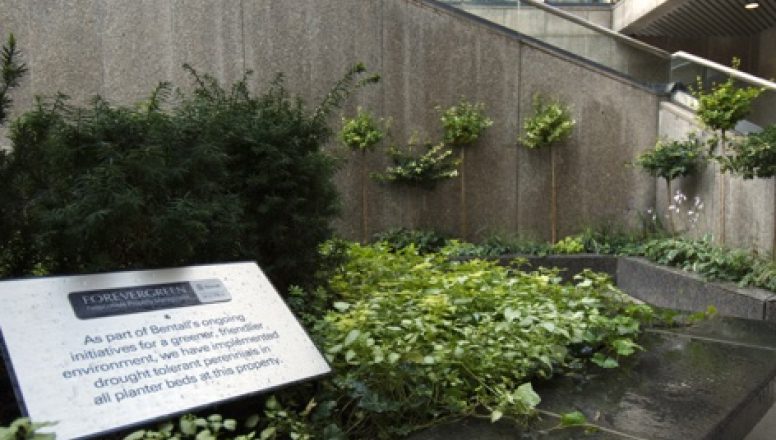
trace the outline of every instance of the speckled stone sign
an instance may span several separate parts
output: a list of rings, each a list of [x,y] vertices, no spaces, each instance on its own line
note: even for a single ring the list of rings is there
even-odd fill
[[[51,429],[61,439],[89,437],[191,410],[200,407],[328,374],[330,367],[256,263],[234,263],[171,269],[4,281],[0,283],[0,323],[6,358],[23,411],[35,421],[58,421]]]

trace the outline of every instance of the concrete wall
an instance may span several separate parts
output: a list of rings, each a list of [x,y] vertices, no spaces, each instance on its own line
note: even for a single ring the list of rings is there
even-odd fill
[[[358,104],[384,117],[393,117],[393,139],[403,143],[415,130],[423,137],[440,137],[436,105],[449,106],[462,96],[485,103],[495,124],[466,155],[466,207],[460,204],[461,180],[446,181],[433,191],[368,182],[368,234],[394,227],[431,227],[476,239],[494,232],[518,233],[539,238],[549,238],[549,176],[547,152],[523,150],[515,144],[523,118],[529,114],[531,94],[541,92],[570,103],[578,125],[570,141],[558,147],[560,236],[572,233],[587,225],[605,221],[635,221],[636,213],[654,205],[655,182],[627,165],[639,151],[652,145],[657,133],[657,96],[633,83],[535,44],[523,42],[513,33],[477,22],[461,13],[422,0],[223,0],[134,0],[0,0],[2,31],[16,33],[30,70],[21,88],[14,93],[17,113],[30,107],[33,95],[65,92],[81,103],[94,93],[127,104],[145,96],[158,81],[188,82],[180,66],[184,61],[225,81],[233,81],[246,69],[254,70],[257,84],[264,84],[280,70],[286,73],[289,85],[314,105],[351,64],[360,60],[383,77],[381,84],[360,92],[343,112],[351,114]],[[343,198],[343,215],[335,226],[347,238],[362,238],[361,164],[355,155],[336,178]],[[381,170],[389,161],[380,151],[366,157],[369,171]]]
[[[462,4],[461,9],[497,24],[538,39],[549,44],[598,63],[644,82],[667,82],[668,60],[629,45],[610,36],[533,7],[497,6]],[[560,8],[606,28],[612,27],[612,7],[608,6],[564,6]]]
[[[686,194],[690,202],[697,195],[704,205],[697,224],[693,226],[686,221],[689,203],[684,206],[681,214],[674,217],[677,230],[698,238],[711,233],[717,242],[732,247],[755,249],[766,255],[773,253],[776,237],[776,179],[759,179],[747,180],[720,173],[716,162],[710,162],[704,170],[696,175],[676,180],[672,185],[672,191],[679,190]],[[698,123],[694,113],[669,102],[665,102],[660,105],[659,128],[661,137],[668,139],[685,139],[690,132],[697,132],[708,138],[708,133],[703,134],[703,129]],[[657,183],[658,212],[662,219],[666,219],[667,196],[664,182],[661,178]]]

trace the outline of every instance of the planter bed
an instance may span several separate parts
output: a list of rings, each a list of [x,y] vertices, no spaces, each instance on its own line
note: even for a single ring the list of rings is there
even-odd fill
[[[742,288],[731,282],[720,282],[708,281],[699,275],[675,268],[659,265],[642,258],[589,254],[570,255],[526,256],[511,255],[498,257],[500,264],[509,264],[514,258],[519,257],[527,259],[531,267],[557,267],[563,269],[563,281],[568,281],[584,269],[588,269],[609,274],[623,291],[634,297],[656,306],[690,312],[704,311],[710,306],[714,306],[720,315],[750,319],[776,321],[776,293],[764,289]]]

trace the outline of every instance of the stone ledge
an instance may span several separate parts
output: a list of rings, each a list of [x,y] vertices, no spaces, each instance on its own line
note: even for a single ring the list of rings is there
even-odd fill
[[[700,275],[674,268],[658,265],[642,258],[620,257],[617,264],[617,284],[622,290],[635,297],[657,306],[686,311],[702,311],[713,305],[720,315],[759,320],[776,320],[776,294],[767,290],[750,288],[741,288],[731,282],[712,282],[704,280]],[[768,313],[769,308],[773,309]]]

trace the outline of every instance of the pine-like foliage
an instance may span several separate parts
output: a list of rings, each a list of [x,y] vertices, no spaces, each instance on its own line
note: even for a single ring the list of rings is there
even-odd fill
[[[16,40],[12,32],[8,37],[7,41],[0,50],[0,67],[2,70],[0,77],[0,124],[4,123],[7,117],[12,101],[8,94],[10,90],[18,85],[21,78],[27,71],[26,65],[18,61],[21,55],[16,46]]]
[[[65,97],[42,101],[12,125],[13,152],[0,160],[0,181],[7,183],[0,190],[0,245],[13,250],[5,268],[10,275],[23,275],[40,266],[52,273],[73,273],[135,268],[163,267],[238,260],[257,260],[281,289],[290,283],[302,283],[313,271],[318,243],[330,236],[330,221],[337,211],[337,196],[331,179],[335,169],[333,160],[320,149],[331,134],[325,117],[356,85],[364,66],[356,66],[340,81],[317,109],[307,112],[301,100],[288,94],[280,75],[266,91],[255,97],[249,92],[245,78],[226,90],[214,79],[188,68],[196,84],[191,94],[172,93],[169,85],[161,84],[145,102],[133,107],[115,107],[99,97],[84,109],[69,106]]]

